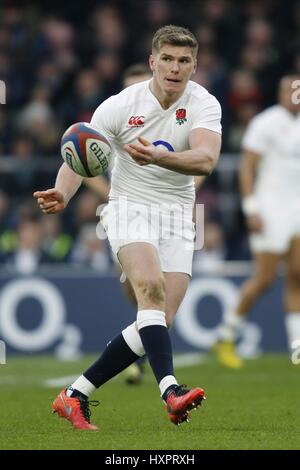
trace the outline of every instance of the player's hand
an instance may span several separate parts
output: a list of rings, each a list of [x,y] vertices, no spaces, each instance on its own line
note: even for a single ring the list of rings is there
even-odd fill
[[[48,214],[54,214],[59,212],[63,210],[66,206],[64,196],[61,192],[54,188],[43,191],[37,191],[33,193],[33,197],[36,198],[38,204],[43,213]]]
[[[250,232],[257,233],[261,233],[263,229],[263,224],[260,216],[258,215],[251,215],[246,218],[246,223],[248,228]]]
[[[165,151],[159,149],[145,139],[141,137],[138,138],[139,143],[135,144],[125,144],[123,148],[126,150],[135,161],[135,162],[141,166],[158,163],[156,162],[161,158]]]

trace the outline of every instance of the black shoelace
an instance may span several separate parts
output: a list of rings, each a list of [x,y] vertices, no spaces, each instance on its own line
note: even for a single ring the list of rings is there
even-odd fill
[[[86,399],[81,397],[77,397],[80,403],[80,408],[84,418],[85,418],[88,423],[90,423],[91,412],[89,406],[89,405],[93,406],[97,406],[101,403],[97,400],[92,400],[90,401]]]
[[[189,392],[189,390],[190,389],[184,388],[188,386],[185,384],[181,384],[183,385],[177,385],[175,389],[175,386],[173,391],[175,392],[176,396],[182,396]]]
[[[184,384],[180,385],[175,385],[171,387],[169,391],[168,389],[166,396],[165,395],[164,399],[166,402],[166,398],[171,394],[175,394],[177,396],[182,396],[189,392],[190,390],[183,387],[188,387]]]

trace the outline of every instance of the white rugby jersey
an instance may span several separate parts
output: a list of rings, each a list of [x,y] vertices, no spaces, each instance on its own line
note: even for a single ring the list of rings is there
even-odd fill
[[[285,201],[288,199],[293,203],[295,196],[300,197],[300,116],[295,116],[281,105],[275,105],[262,112],[252,119],[247,129],[242,142],[242,148],[258,153],[261,157],[257,170],[257,174],[255,182],[254,194],[261,199],[273,199]]]
[[[196,128],[205,128],[221,134],[221,109],[217,100],[204,88],[194,82],[189,81],[183,94],[172,106],[165,111],[150,90],[149,85],[150,79],[133,85],[104,101],[96,110],[90,124],[105,135],[111,142],[115,159],[112,174],[110,199],[114,199],[120,196],[127,196],[128,201],[150,203],[194,203],[194,176],[185,175],[153,165],[139,166],[123,148],[124,143],[137,143],[138,137],[142,137],[154,144],[170,151],[182,152],[189,149],[189,133]]]

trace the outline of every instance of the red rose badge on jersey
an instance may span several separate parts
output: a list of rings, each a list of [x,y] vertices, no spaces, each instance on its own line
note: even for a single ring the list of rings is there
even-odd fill
[[[176,110],[176,123],[180,125],[187,121],[186,116],[186,109],[182,108]]]

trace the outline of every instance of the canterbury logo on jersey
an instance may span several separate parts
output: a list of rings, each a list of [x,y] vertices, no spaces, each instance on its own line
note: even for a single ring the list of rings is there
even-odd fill
[[[128,121],[128,123],[127,127],[143,127],[145,122],[145,117],[143,116],[131,116]]]

